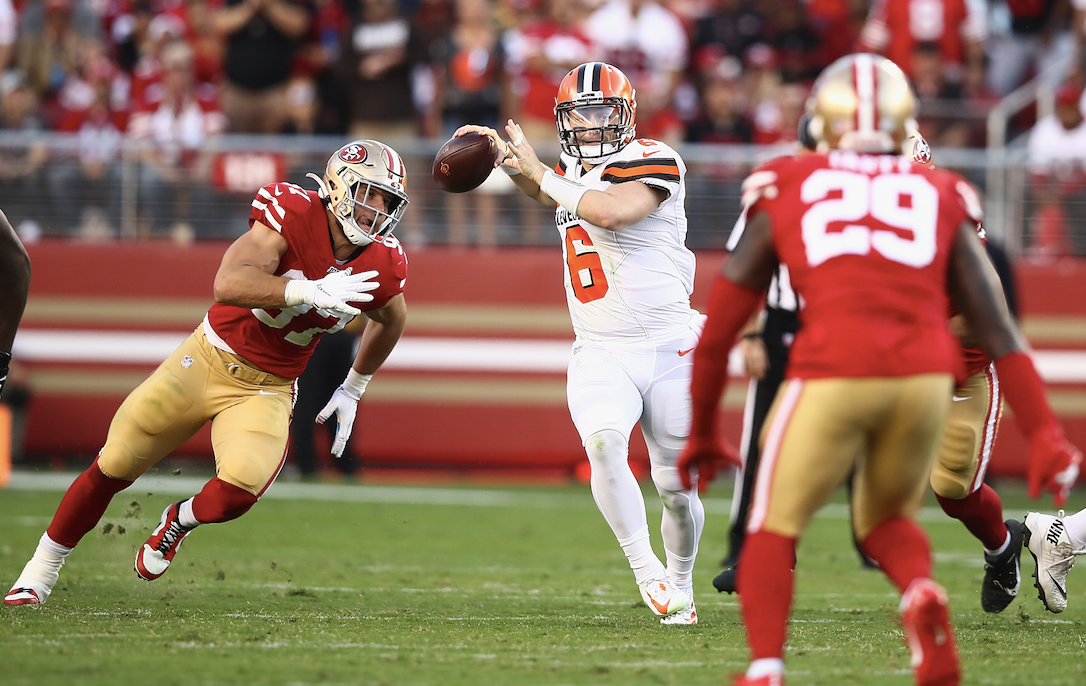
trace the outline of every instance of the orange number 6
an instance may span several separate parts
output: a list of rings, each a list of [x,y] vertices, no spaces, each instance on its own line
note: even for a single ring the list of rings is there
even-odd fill
[[[606,295],[609,287],[603,269],[601,259],[585,229],[580,224],[566,228],[565,240],[566,246],[566,261],[575,295],[580,302],[586,304],[602,298]]]

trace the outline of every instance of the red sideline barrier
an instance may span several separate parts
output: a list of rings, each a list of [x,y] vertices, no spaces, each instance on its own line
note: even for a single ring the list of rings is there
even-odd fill
[[[407,397],[380,396],[376,389],[403,381],[429,381],[447,390],[469,380],[515,387],[526,380],[560,390],[563,374],[409,372],[381,370],[363,404],[356,428],[365,462],[372,465],[474,469],[571,469],[584,458],[580,443],[563,402],[552,394],[537,400],[473,397],[452,402],[428,399],[424,392]],[[34,268],[30,301],[22,329],[86,329],[189,332],[198,324],[204,307],[211,302],[212,280],[227,243],[209,242],[182,248],[163,242],[93,244],[47,241],[28,246]],[[501,249],[495,252],[433,248],[409,250],[409,278],[406,290],[410,313],[429,313],[409,320],[405,336],[494,337],[571,340],[568,325],[534,327],[536,313],[553,318],[565,308],[558,247]],[[137,380],[154,369],[152,365],[99,365],[27,363],[35,390],[28,418],[26,450],[34,458],[73,453],[88,455],[98,451],[113,413],[127,391],[104,383],[125,374]],[[1020,308],[1031,315],[1055,317],[1072,325],[1086,315],[1086,266],[1071,260],[1045,265],[1018,266]],[[1006,421],[991,462],[992,474],[1024,475],[1025,446],[1012,421]],[[482,315],[498,307],[528,313],[527,324],[510,325],[496,334],[489,323],[473,330],[458,314],[450,325],[439,316],[444,308]],[[700,253],[693,303],[700,307],[724,256],[719,253]],[[163,305],[194,304],[176,318],[149,317],[136,310],[126,317],[124,304],[131,299],[150,300]],[[1074,442],[1086,446],[1086,424],[1075,400],[1075,390],[1059,389],[1073,396],[1061,415]],[[206,427],[177,453],[210,456],[210,432]],[[737,441],[741,414],[736,406],[725,412],[725,431]],[[67,388],[64,384],[67,374],[104,382],[101,391],[92,383]],[[636,459],[645,460],[645,446],[638,435],[632,450]],[[105,306],[102,321],[86,314]],[[1077,347],[1064,337],[1062,347]]]

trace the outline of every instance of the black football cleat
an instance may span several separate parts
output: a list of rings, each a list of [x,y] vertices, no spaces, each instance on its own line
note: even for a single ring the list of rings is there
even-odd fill
[[[985,575],[982,583],[981,596],[982,609],[986,612],[997,613],[1005,609],[1017,596],[1021,582],[1020,559],[1023,542],[1023,526],[1021,522],[1011,519],[1005,522],[1010,535],[1010,540],[1006,550],[995,557],[985,553]]]

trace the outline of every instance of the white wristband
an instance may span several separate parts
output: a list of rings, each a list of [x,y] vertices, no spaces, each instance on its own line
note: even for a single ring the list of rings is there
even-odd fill
[[[363,374],[359,373],[352,367],[349,371],[346,378],[343,383],[344,389],[355,394],[359,399],[364,392],[373,375],[371,374]]]
[[[577,214],[577,208],[584,194],[590,189],[578,183],[560,176],[552,170],[546,171],[540,184],[540,189],[565,209],[575,215]]]
[[[510,176],[520,175],[522,172],[518,169],[504,164],[500,164],[499,167],[504,173]]]
[[[291,307],[305,304],[305,297],[308,281],[303,279],[290,279],[285,286],[284,295],[285,304]]]

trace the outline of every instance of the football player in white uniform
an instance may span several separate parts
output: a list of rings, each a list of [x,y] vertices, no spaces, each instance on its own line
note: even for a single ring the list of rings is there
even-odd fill
[[[635,90],[619,69],[601,62],[589,62],[570,71],[560,85],[555,110],[562,155],[554,171],[544,167],[518,125],[511,119],[505,129],[512,142],[505,144],[492,128],[463,126],[456,135],[477,131],[492,136],[507,153],[500,166],[526,195],[556,210],[556,225],[562,237],[567,300],[576,337],[567,375],[567,403],[591,464],[591,485],[594,498],[628,559],[645,604],[667,624],[695,624],[697,619],[692,590],[692,572],[705,514],[696,491],[683,488],[674,464],[688,436],[691,359],[705,317],[690,307],[696,259],[686,246],[685,165],[674,149],[659,141],[635,138]],[[651,547],[643,497],[628,463],[629,436],[639,421],[648,447],[652,479],[663,502],[662,533],[666,556],[666,569]]]

